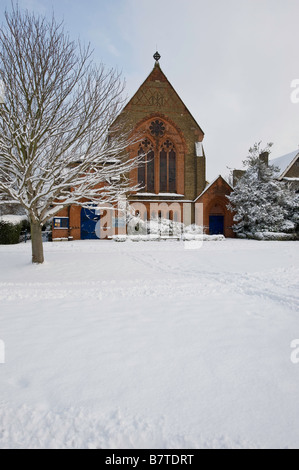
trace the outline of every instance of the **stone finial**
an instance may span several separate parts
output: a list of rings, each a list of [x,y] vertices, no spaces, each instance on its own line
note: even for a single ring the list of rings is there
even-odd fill
[[[153,56],[154,60],[155,58],[156,63],[158,63],[161,57],[161,56],[158,52],[157,50],[156,52]]]

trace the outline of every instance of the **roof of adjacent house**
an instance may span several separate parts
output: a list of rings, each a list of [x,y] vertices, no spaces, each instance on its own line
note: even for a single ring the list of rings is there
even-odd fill
[[[278,167],[280,171],[280,177],[283,177],[287,172],[296,160],[299,155],[299,149],[297,149],[297,150],[277,158],[273,159],[269,161],[269,164],[274,165]]]

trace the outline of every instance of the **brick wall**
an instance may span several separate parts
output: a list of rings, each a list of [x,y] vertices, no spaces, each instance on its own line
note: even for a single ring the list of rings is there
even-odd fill
[[[150,121],[156,118],[162,120],[166,125],[170,136],[176,141],[180,148],[180,156],[177,174],[179,188],[178,192],[182,193],[186,199],[195,199],[203,190],[206,184],[205,165],[205,157],[196,157],[195,152],[195,142],[202,142],[205,135],[160,68],[157,62],[154,68],[148,77],[124,109],[122,115],[116,120],[116,124],[123,118],[127,120],[128,124],[133,129],[136,134],[141,131],[144,132]],[[136,181],[137,176],[137,171],[132,175]],[[136,152],[136,148],[131,148],[131,153]],[[184,189],[182,192],[182,179],[184,182]]]
[[[233,214],[227,208],[228,200],[226,196],[232,192],[232,189],[228,183],[220,176],[219,176],[215,182],[198,198],[196,202],[203,204],[203,222],[207,235],[209,232],[209,219],[210,215],[224,215],[224,236],[232,239],[235,235],[232,229],[233,221]]]
[[[292,166],[284,176],[290,178],[299,178],[299,157],[294,163]]]

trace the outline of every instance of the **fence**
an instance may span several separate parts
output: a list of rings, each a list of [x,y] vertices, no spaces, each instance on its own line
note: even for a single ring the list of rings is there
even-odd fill
[[[20,235],[20,243],[24,242],[25,243],[29,240],[31,240],[31,236],[30,231],[26,230],[24,231],[22,231]],[[46,231],[42,231],[42,238],[43,242],[51,242],[52,240],[52,231],[50,230],[44,230]]]

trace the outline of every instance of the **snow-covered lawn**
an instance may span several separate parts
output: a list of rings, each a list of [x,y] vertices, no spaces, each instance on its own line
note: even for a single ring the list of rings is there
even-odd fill
[[[0,448],[231,448],[266,447],[270,448],[299,447],[299,365],[291,362],[291,342],[299,337],[299,242],[264,242],[241,240],[227,240],[223,242],[205,242],[200,250],[185,250],[183,242],[70,242],[45,244],[46,263],[40,267],[30,265],[30,244],[0,247],[0,338],[5,344],[5,364],[0,364]]]

